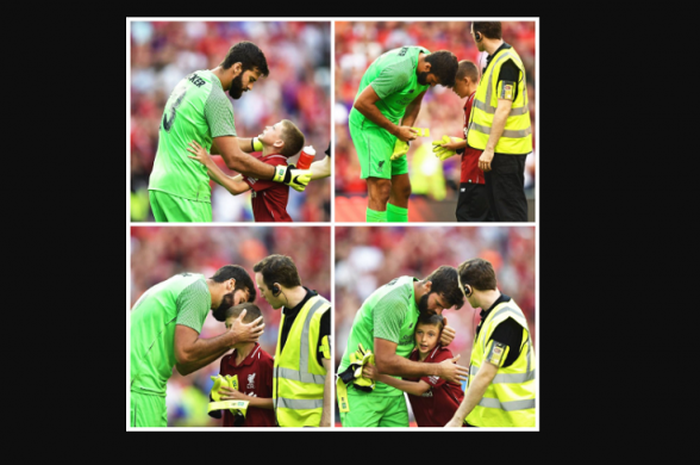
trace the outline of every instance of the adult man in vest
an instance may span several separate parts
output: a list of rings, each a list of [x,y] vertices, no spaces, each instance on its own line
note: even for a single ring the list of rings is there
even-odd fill
[[[228,168],[244,175],[286,184],[302,192],[308,183],[311,173],[307,170],[296,170],[292,167],[267,165],[248,154],[262,149],[262,144],[255,138],[239,138],[236,132],[233,108],[225,94],[227,90],[232,99],[239,99],[243,93],[252,89],[256,81],[269,74],[266,58],[261,50],[252,42],[244,41],[231,47],[225,59],[214,69],[196,71],[183,78],[172,92],[166,104],[159,132],[158,148],[149,180],[149,197],[152,211],[157,222],[212,222],[210,182],[206,167],[189,159],[188,144],[194,140],[204,147],[209,153],[220,154]]]
[[[366,213],[366,222],[408,222],[408,204],[411,188],[406,157],[408,142],[418,137],[418,132],[412,127],[418,117],[423,97],[428,89],[438,84],[452,88],[458,60],[451,52],[443,50],[432,52],[420,46],[405,46],[384,53],[373,62],[364,73],[349,116],[349,129],[361,167],[361,178],[367,180],[368,202]]]
[[[455,363],[460,356],[438,363],[428,363],[409,360],[409,356],[415,345],[414,330],[420,314],[441,313],[445,310],[454,307],[459,310],[464,302],[463,294],[459,291],[457,269],[442,265],[423,280],[408,276],[402,276],[391,281],[378,289],[365,300],[355,316],[345,352],[338,368],[339,379],[344,381],[348,369],[352,369],[351,355],[360,347],[374,354],[376,369],[383,374],[409,377],[436,376],[452,382],[466,380],[467,369]],[[378,381],[372,389],[362,385],[361,380],[347,381],[346,393],[338,392],[341,422],[344,427],[409,427],[409,421],[404,392]],[[441,344],[446,346],[455,336],[454,330],[444,326]]]
[[[329,427],[331,422],[331,376],[326,376],[330,368],[330,303],[316,292],[303,286],[294,263],[290,257],[276,254],[265,258],[254,266],[256,284],[261,294],[274,310],[283,308],[274,360],[273,375],[273,403],[278,425],[284,427]]]
[[[167,426],[166,387],[174,366],[183,377],[209,364],[227,352],[233,344],[245,341],[256,341],[263,332],[264,324],[257,326],[261,318],[247,324],[241,321],[245,314],[241,314],[228,331],[211,338],[200,338],[201,329],[210,309],[217,320],[224,321],[226,309],[242,302],[251,302],[255,300],[256,294],[252,279],[242,267],[235,265],[225,265],[209,278],[197,273],[180,273],[148,289],[133,306],[130,317],[130,381],[131,427]]]
[[[461,288],[472,308],[481,308],[481,320],[477,328],[471,355],[469,379],[464,399],[447,427],[461,427],[464,421],[470,426],[485,427],[535,427],[535,355],[526,319],[522,311],[512,299],[498,290],[495,272],[490,262],[478,258],[466,261],[458,267]]]
[[[532,150],[532,133],[529,112],[525,70],[521,59],[513,47],[502,40],[501,22],[472,22],[471,33],[480,51],[486,51],[489,55],[476,94],[474,106],[471,115],[467,140],[469,146],[483,151],[479,159],[479,167],[485,172],[485,181],[490,207],[496,221],[527,221],[527,201],[524,190],[524,173],[526,157]]]

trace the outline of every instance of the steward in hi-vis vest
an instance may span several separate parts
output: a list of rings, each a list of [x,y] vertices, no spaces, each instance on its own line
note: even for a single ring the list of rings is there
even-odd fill
[[[279,339],[275,354],[273,380],[273,399],[278,425],[285,427],[319,426],[323,409],[324,385],[328,371],[318,362],[317,352],[321,350],[324,354],[323,358],[331,359],[328,337],[324,336],[320,350],[318,347],[321,319],[330,307],[330,303],[320,295],[313,295],[303,305],[294,319],[283,348]],[[286,316],[283,312],[279,326],[281,336]]]
[[[482,427],[535,427],[535,355],[526,319],[522,311],[512,299],[495,305],[486,317],[475,340],[471,355],[469,382],[470,384],[484,363],[492,363],[499,366],[496,375],[487,388],[481,400],[473,409],[466,419],[470,425]],[[520,354],[514,363],[506,367],[500,366],[506,358],[510,349],[508,346],[502,347],[490,338],[497,326],[508,318],[512,318],[522,329],[522,344],[520,348]]]
[[[525,69],[521,59],[513,47],[504,44],[491,59],[485,70],[477,90],[473,108],[471,114],[467,141],[469,146],[481,150],[485,149],[493,124],[494,117],[499,98],[504,98],[513,101],[503,132],[495,147],[494,153],[513,154],[527,154],[533,151],[531,122],[529,112]],[[510,59],[519,68],[520,78],[514,86],[498,80],[502,65]]]

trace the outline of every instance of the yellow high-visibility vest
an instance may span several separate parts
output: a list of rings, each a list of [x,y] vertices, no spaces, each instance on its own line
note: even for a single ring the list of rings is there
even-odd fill
[[[498,51],[489,63],[478,85],[470,118],[467,141],[469,146],[477,149],[484,150],[491,132],[494,117],[501,89],[499,89],[497,80],[502,66],[508,59],[512,59],[520,71],[520,80],[516,83],[517,89],[517,94],[505,124],[504,130],[495,147],[494,153],[513,154],[527,154],[532,152],[532,133],[528,102],[525,68],[517,52],[512,48],[506,48]],[[509,91],[514,92],[515,88]]]
[[[312,297],[302,306],[291,327],[283,350],[281,350],[279,341],[275,352],[273,372],[273,402],[278,424],[285,427],[319,426],[323,408],[323,398],[326,375],[326,370],[317,360],[317,344],[320,332],[320,320],[324,313],[330,309],[330,302],[318,295]],[[283,313],[280,323],[280,335],[284,324],[285,317]]]
[[[466,420],[470,425],[482,427],[535,427],[535,417],[536,388],[535,379],[535,356],[526,319],[522,311],[512,299],[497,305],[487,316],[475,341],[471,356],[470,364],[469,383],[473,380],[485,360],[489,340],[496,327],[507,318],[512,318],[522,327],[523,335],[519,358],[510,366],[499,367],[495,377],[486,390],[481,400],[467,417]]]

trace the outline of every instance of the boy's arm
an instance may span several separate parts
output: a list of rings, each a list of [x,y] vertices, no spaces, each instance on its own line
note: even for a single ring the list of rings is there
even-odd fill
[[[199,145],[196,141],[191,141],[187,150],[195,155],[187,157],[196,160],[206,167],[208,171],[208,175],[216,182],[228,190],[231,194],[236,195],[248,191],[250,187],[243,179],[242,175],[238,175],[234,177],[227,176],[216,164],[204,148]]]
[[[386,384],[409,394],[417,396],[420,396],[430,389],[430,385],[422,380],[416,382],[399,379],[378,372],[373,364],[368,364],[363,367],[363,376]]]
[[[315,161],[311,164],[309,168],[312,171],[311,180],[321,179],[327,177],[331,175],[331,156],[325,156],[323,160]]]
[[[255,407],[273,410],[273,398],[264,398],[249,396],[244,394],[239,391],[230,388],[226,386],[222,386],[219,391],[221,394],[221,400],[241,400],[249,402],[249,407]]]

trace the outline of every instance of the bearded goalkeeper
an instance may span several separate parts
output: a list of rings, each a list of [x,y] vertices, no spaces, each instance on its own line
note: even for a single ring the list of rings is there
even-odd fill
[[[175,87],[166,104],[160,127],[158,148],[149,180],[149,197],[154,219],[158,222],[212,222],[212,217],[210,180],[205,167],[189,158],[187,149],[189,142],[196,141],[211,153],[221,155],[228,168],[247,176],[283,183],[303,192],[310,179],[311,171],[291,169],[292,167],[267,165],[248,154],[262,148],[256,138],[239,138],[236,133],[233,108],[224,91],[234,99],[240,98],[244,92],[251,90],[257,80],[268,75],[269,71],[264,54],[255,44],[245,41],[232,46],[225,59],[213,70],[199,70],[188,75]]]

